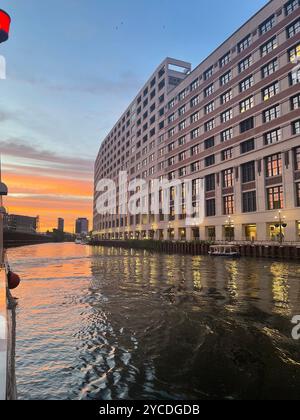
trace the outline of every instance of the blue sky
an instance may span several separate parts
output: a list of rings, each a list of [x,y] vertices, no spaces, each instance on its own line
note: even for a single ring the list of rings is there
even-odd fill
[[[74,157],[74,178],[85,179],[91,176],[92,165],[101,141],[153,71],[166,56],[190,61],[194,67],[267,2],[266,0],[217,0],[213,1],[195,0],[182,1],[158,0],[0,0],[0,6],[12,15],[11,39],[0,47],[0,54],[6,56],[8,79],[0,82],[0,149],[5,154],[3,162],[12,168],[25,162],[28,168],[31,164],[37,172],[39,167],[42,173],[63,170],[63,157],[67,157],[66,176],[72,177],[72,160]],[[62,162],[54,162],[59,155]]]

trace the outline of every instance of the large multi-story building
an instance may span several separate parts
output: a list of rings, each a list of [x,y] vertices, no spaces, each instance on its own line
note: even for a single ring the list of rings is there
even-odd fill
[[[22,232],[31,233],[35,233],[37,232],[38,222],[38,217],[31,217],[20,215],[9,214],[5,214],[4,217],[4,229],[11,231]]]
[[[145,238],[185,240],[200,239],[223,240],[227,238],[238,240],[274,240],[283,235],[286,241],[300,241],[300,13],[300,0],[272,0],[228,39],[193,71],[188,63],[170,59],[165,60],[142,89],[101,145],[95,168],[94,234],[100,238]],[[197,226],[187,226],[183,201],[182,215],[174,215],[172,191],[170,197],[170,212],[168,216],[161,214],[129,215],[120,213],[117,205],[116,215],[102,215],[97,213],[96,204],[101,193],[96,191],[97,182],[104,177],[117,182],[119,171],[127,171],[129,180],[141,177],[151,184],[151,179],[164,177],[170,180],[189,178],[193,181],[193,197],[202,181],[205,187],[205,219]]]
[[[79,235],[87,235],[89,231],[89,222],[87,218],[78,218],[75,223],[75,233]]]

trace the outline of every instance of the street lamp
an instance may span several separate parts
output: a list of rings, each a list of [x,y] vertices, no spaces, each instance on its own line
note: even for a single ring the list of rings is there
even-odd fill
[[[229,232],[229,241],[231,242],[233,238],[233,237],[232,233],[233,235],[234,226],[234,222],[231,217],[229,214],[228,218],[225,223],[225,231],[228,232]],[[226,237],[227,239],[227,234]]]
[[[286,218],[286,216],[282,216],[282,212],[280,210],[277,217],[276,215],[275,219],[277,220],[277,224],[276,222],[275,227],[280,229],[279,237],[279,241],[281,245],[282,244],[284,240],[283,228],[284,230],[287,226],[287,224],[285,220]]]

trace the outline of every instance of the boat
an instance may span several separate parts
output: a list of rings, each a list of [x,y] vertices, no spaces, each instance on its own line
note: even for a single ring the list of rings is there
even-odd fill
[[[214,245],[210,246],[209,255],[213,256],[228,257],[240,257],[241,255],[240,251],[238,246],[229,244],[225,245]]]

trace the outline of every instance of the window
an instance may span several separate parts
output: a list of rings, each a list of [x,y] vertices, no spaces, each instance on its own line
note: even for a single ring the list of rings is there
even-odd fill
[[[251,117],[245,120],[240,123],[240,132],[243,133],[250,130],[254,128],[254,117]]]
[[[290,73],[289,74],[289,78],[290,86],[294,86],[299,83],[300,83],[300,68],[295,68],[295,70]]]
[[[191,156],[194,156],[200,153],[201,149],[200,144],[198,144],[191,148]]]
[[[194,96],[196,97],[192,98],[190,105],[192,107],[194,107],[198,105],[200,100],[199,101],[199,96]]]
[[[175,128],[173,128],[169,130],[168,133],[168,137],[170,138],[174,136],[175,132]]]
[[[221,114],[221,122],[224,123],[230,120],[231,118],[232,120],[233,115],[233,111],[234,110],[230,109],[228,110],[227,110]]]
[[[175,114],[174,113],[172,114],[168,117],[168,122],[169,124],[175,121]]]
[[[200,161],[196,161],[198,162],[194,162],[191,166],[191,172],[193,172],[200,171],[201,167]]]
[[[238,45],[238,52],[240,53],[244,51],[246,49],[251,45],[251,38],[252,40],[251,34],[249,35],[242,40]]]
[[[281,129],[278,129],[274,130],[264,134],[264,144],[267,145],[273,144],[278,142],[281,141],[282,136]]]
[[[205,182],[206,192],[214,191],[215,189],[215,174],[212,174],[205,177]]]
[[[193,114],[192,114],[190,119],[191,123],[192,124],[196,122],[200,119],[200,114],[201,113],[197,112]]]
[[[186,90],[183,90],[183,91],[179,93],[178,98],[179,101],[181,101],[185,99],[186,95]]]
[[[291,14],[299,7],[300,3],[300,1],[298,0],[291,0],[287,2],[284,7],[286,16],[290,15]]]
[[[181,152],[178,157],[179,162],[181,162],[185,160],[186,158],[186,151],[182,152]]]
[[[265,160],[266,162],[266,178],[278,176],[282,175],[282,160],[281,153],[277,154],[275,154],[266,158]]]
[[[280,106],[278,105],[273,107],[272,107],[263,112],[263,119],[264,123],[268,123],[268,122],[272,121],[280,116]]]
[[[240,112],[243,113],[253,108],[254,104],[254,97],[252,96],[248,98],[241,102],[240,103]]]
[[[168,104],[168,106],[169,110],[173,108],[175,105],[175,99],[172,99]]]
[[[220,100],[222,105],[226,104],[228,102],[232,99],[232,90],[230,90],[221,95]]]
[[[300,120],[298,120],[292,123],[292,131],[293,135],[299,135],[300,133]]]
[[[207,167],[211,166],[215,164],[215,155],[212,155],[205,158],[205,167]]]
[[[287,37],[290,38],[294,37],[294,36],[300,32],[300,18],[299,18],[289,26],[288,25],[287,32]]]
[[[262,97],[264,101],[266,101],[275,96],[275,95],[279,93],[279,83],[278,81],[268,86],[262,90]]]
[[[238,66],[239,72],[240,73],[241,73],[249,68],[252,64],[252,57],[251,55],[249,56],[240,62]]]
[[[211,200],[206,200],[206,217],[214,217],[216,214],[216,204],[215,199],[209,199]]]
[[[200,129],[198,128],[194,129],[191,133],[191,140],[193,140],[199,137],[200,133]]]
[[[179,126],[179,131],[183,131],[186,127],[186,120],[185,120],[181,122],[180,121],[178,128]]]
[[[181,107],[180,107],[178,111],[178,113],[179,117],[183,116],[185,114],[186,110],[186,106],[185,105]]]
[[[198,78],[191,84],[190,88],[192,92],[193,91],[197,89],[199,87],[200,83]]]
[[[271,52],[275,49],[277,48],[277,40],[276,36],[270,40],[261,47],[261,56],[263,57],[270,53]]]
[[[205,106],[205,114],[208,114],[214,111],[215,107],[215,102],[213,101],[211,102]]]
[[[245,79],[241,82],[240,81],[239,88],[241,93],[247,90],[253,86],[254,84],[254,79],[252,75],[251,76]]]
[[[185,145],[186,141],[186,137],[184,136],[183,136],[179,138],[178,141],[178,145],[179,147]]]
[[[281,186],[277,186],[279,187],[275,187],[267,189],[268,207],[269,210],[274,210],[283,209],[283,187]]]
[[[244,154],[254,150],[255,148],[255,143],[254,139],[251,139],[241,143],[240,148],[241,154]]]
[[[278,59],[276,58],[267,64],[266,66],[262,67],[262,78],[265,78],[271,75],[277,71],[279,66],[278,65]]]
[[[223,188],[228,188],[233,187],[234,183],[234,171],[233,167],[222,172],[222,184]]]
[[[215,125],[215,120],[213,119],[205,123],[204,127],[206,132],[208,132],[214,129]]]
[[[219,64],[220,68],[224,67],[226,65],[230,62],[231,56],[230,52],[229,52],[223,56],[219,61]]]
[[[296,204],[299,208],[300,206],[300,183],[297,183],[296,186]]]
[[[224,215],[230,215],[234,214],[235,203],[234,200],[234,195],[231,195],[223,197],[223,209]]]
[[[204,79],[205,81],[212,77],[213,75],[213,66],[212,66],[204,72]]]
[[[299,109],[300,107],[300,94],[297,94],[297,95],[291,98],[291,109],[294,110]]]
[[[204,96],[207,97],[211,95],[214,91],[214,84],[211,84],[211,85],[207,87],[204,91]]]
[[[260,35],[262,35],[266,33],[272,29],[275,24],[275,15],[273,15],[264,22],[260,25],[259,29]]]
[[[289,53],[289,58],[290,62],[294,62],[292,63],[298,62],[296,61],[300,59],[300,43],[294,47],[289,50],[288,55]]]
[[[215,143],[214,137],[212,137],[210,138],[205,140],[204,145],[204,146],[206,150],[210,148],[214,147]]]
[[[181,168],[179,170],[179,177],[183,177],[187,175],[187,168],[185,167]]]
[[[232,159],[233,155],[233,148],[229,148],[221,152],[221,160],[224,161]]]
[[[172,166],[175,165],[176,161],[175,156],[173,156],[169,159],[168,160],[168,166]],[[147,167],[147,161],[146,159],[144,163],[143,161],[145,167],[146,165]]]
[[[295,170],[300,170],[300,147],[297,147],[294,152],[295,162]]]
[[[256,191],[252,191],[250,192],[243,193],[242,201],[243,205],[243,213],[257,212],[257,206]]]
[[[232,139],[233,137],[233,129],[231,128],[226,130],[221,133],[221,142],[224,142]]]
[[[256,177],[255,176],[255,162],[253,161],[242,165],[241,167],[242,177],[242,183],[247,183],[255,181]]]
[[[174,150],[175,150],[175,143],[173,142],[169,144],[168,147],[168,151],[171,152]],[[164,149],[161,149],[162,153],[163,156],[164,153]]]
[[[230,82],[232,78],[232,74],[231,70],[229,71],[222,76],[221,75],[220,81],[220,85],[223,86]]]

